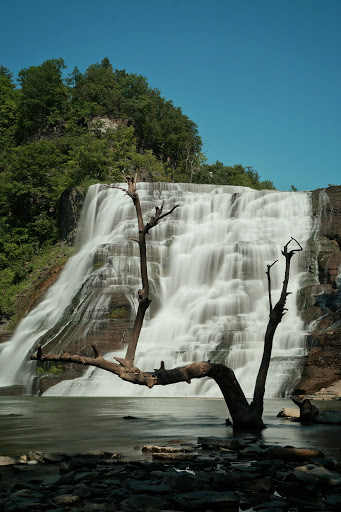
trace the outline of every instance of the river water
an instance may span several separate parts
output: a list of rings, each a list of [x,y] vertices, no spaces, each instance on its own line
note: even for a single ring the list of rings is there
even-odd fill
[[[224,425],[228,412],[223,399],[185,398],[61,397],[10,396],[1,398],[0,425],[0,455],[21,455],[31,450],[39,450],[72,454],[96,449],[122,453],[126,460],[133,459],[143,460],[145,456],[133,447],[148,444],[163,445],[173,440],[179,440],[185,443],[196,443],[198,436],[215,436],[225,439],[234,438],[233,429]],[[297,447],[320,448],[328,455],[341,456],[340,426],[326,425],[305,426],[276,417],[282,407],[294,407],[290,400],[281,399],[265,400],[264,421],[268,428],[262,431],[261,435],[265,444],[289,445]],[[341,409],[341,402],[319,402],[317,407]],[[133,416],[137,419],[124,419],[124,416]]]

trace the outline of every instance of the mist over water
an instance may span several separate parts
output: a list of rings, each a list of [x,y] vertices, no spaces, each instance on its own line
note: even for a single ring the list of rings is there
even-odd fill
[[[140,338],[134,363],[142,370],[152,370],[159,367],[162,359],[167,368],[202,360],[222,361],[233,369],[246,395],[251,396],[262,353],[264,334],[269,313],[266,272],[266,265],[278,261],[271,271],[273,304],[278,300],[284,273],[284,259],[281,254],[282,247],[294,236],[303,246],[312,233],[312,225],[309,193],[264,191],[225,186],[155,183],[142,183],[138,185],[145,222],[153,215],[155,206],[164,203],[164,212],[178,204],[178,208],[151,230],[148,240],[148,267],[153,301]],[[12,340],[3,345],[0,357],[0,386],[31,382],[34,370],[25,360],[26,354],[42,335],[58,324],[58,329],[66,328],[59,322],[66,307],[77,293],[80,297],[72,319],[73,324],[85,326],[79,332],[79,339],[85,344],[89,334],[97,331],[101,319],[109,315],[111,294],[117,292],[124,293],[136,310],[137,290],[140,286],[138,248],[131,238],[137,237],[137,223],[132,202],[122,191],[97,185],[89,189],[82,215],[82,231],[78,252],[69,262],[57,282],[50,290],[42,303],[21,322]],[[297,253],[293,258],[289,287],[288,310],[275,335],[273,355],[267,386],[267,397],[281,396],[293,388],[300,375],[300,359],[305,353],[305,331],[296,309],[296,293],[308,267],[304,253]],[[73,381],[65,381],[47,391],[46,395],[107,396],[220,396],[220,391],[213,381],[205,379],[150,390],[123,382],[107,372],[90,368],[82,377]],[[125,353],[106,354],[108,359]],[[100,294],[93,293],[94,288],[102,290]]]

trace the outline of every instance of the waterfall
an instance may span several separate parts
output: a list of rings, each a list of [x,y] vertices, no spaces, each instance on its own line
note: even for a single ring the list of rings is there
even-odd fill
[[[294,192],[257,191],[241,187],[159,183],[138,183],[138,189],[145,221],[153,214],[155,205],[164,204],[164,212],[177,203],[178,208],[151,230],[148,240],[148,267],[153,301],[161,306],[146,318],[136,353],[135,363],[141,370],[150,371],[159,367],[162,359],[167,368],[202,360],[222,361],[233,369],[246,395],[251,396],[262,353],[264,335],[269,313],[266,272],[266,265],[278,261],[271,271],[273,304],[278,299],[284,274],[283,245],[293,237],[304,245],[311,235],[312,225],[309,193]],[[84,347],[90,332],[93,336],[103,315],[107,317],[112,293],[123,293],[135,310],[137,290],[140,286],[138,248],[131,239],[136,238],[137,224],[131,199],[120,190],[96,185],[89,189],[82,215],[83,229],[77,254],[69,261],[61,275],[40,304],[24,318],[10,342],[3,344],[0,360],[0,386],[29,382],[29,369],[35,363],[26,363],[27,352],[41,339],[46,345],[54,338],[60,340],[60,332],[76,333]],[[294,255],[289,285],[288,310],[276,332],[266,392],[268,397],[280,396],[291,390],[300,377],[300,361],[306,351],[304,326],[296,311],[296,293],[307,270],[303,252]],[[64,381],[46,391],[46,395],[151,396],[220,396],[219,389],[210,378],[150,390],[124,382],[106,371],[89,368],[82,377],[71,381]],[[106,354],[106,359],[124,355],[122,351]],[[72,309],[71,317],[64,312]]]

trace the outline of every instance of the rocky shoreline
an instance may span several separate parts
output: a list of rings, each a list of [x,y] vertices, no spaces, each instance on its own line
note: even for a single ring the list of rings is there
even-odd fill
[[[67,511],[116,511],[123,512],[190,511],[223,512],[256,511],[280,512],[289,511],[335,511],[341,508],[341,457],[326,457],[318,450],[264,445],[259,439],[250,437],[238,439],[198,438],[198,445],[183,445],[175,440],[166,447],[146,446],[142,448],[144,461],[125,460],[123,455],[99,451],[73,455],[32,452],[19,458],[11,457],[0,457],[0,509],[5,512],[28,511],[62,512]]]

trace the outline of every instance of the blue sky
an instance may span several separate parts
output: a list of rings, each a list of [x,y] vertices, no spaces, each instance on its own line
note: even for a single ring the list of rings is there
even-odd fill
[[[204,143],[204,152],[210,164],[219,159],[227,165],[241,164],[254,166],[263,179],[271,179],[278,189],[289,190],[292,184],[300,190],[314,189],[341,183],[340,97],[341,93],[341,0],[131,0],[127,2],[112,0],[53,0],[3,0],[1,4],[0,35],[0,63],[6,66],[16,75],[20,69],[39,64],[48,59],[63,57],[69,74],[76,64],[81,71],[107,56],[114,67],[145,76],[151,86],[157,88],[197,124]]]

